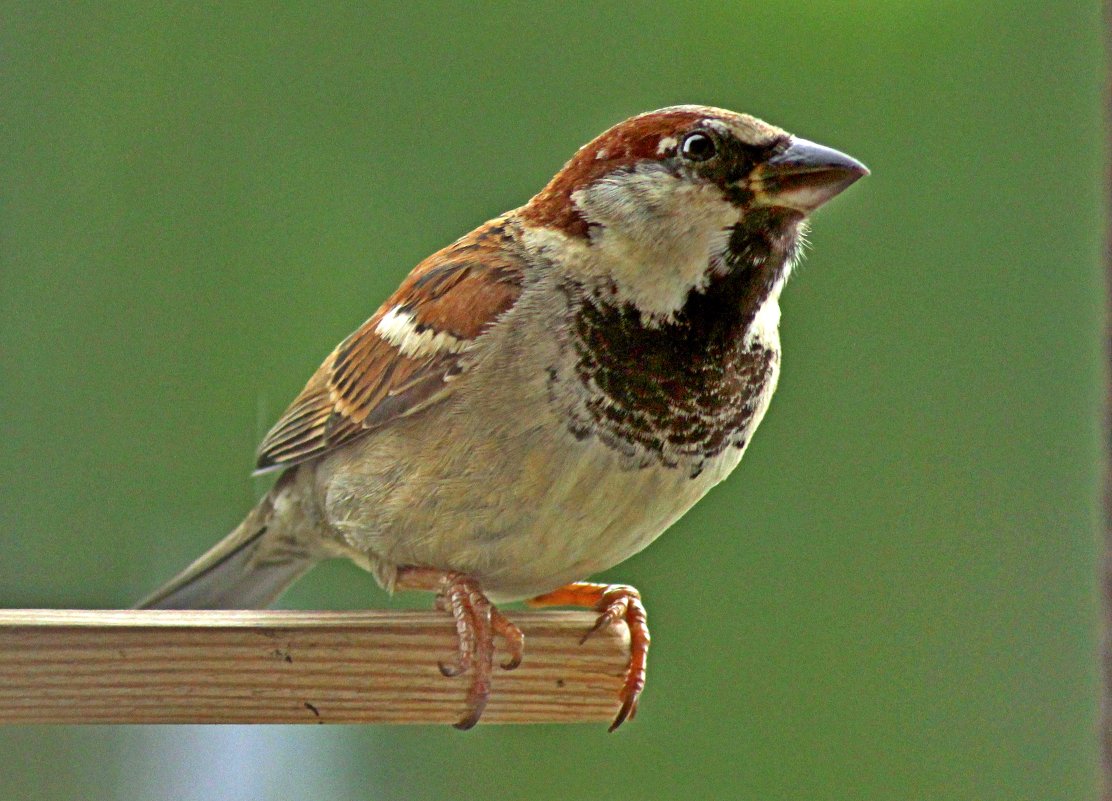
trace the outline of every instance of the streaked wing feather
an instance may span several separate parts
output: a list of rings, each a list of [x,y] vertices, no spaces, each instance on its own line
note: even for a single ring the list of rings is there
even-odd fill
[[[314,458],[356,438],[439,401],[451,391],[450,379],[467,369],[467,348],[454,352],[443,350],[407,356],[375,330],[381,320],[390,310],[403,309],[420,325],[469,344],[487,330],[517,299],[521,290],[523,267],[512,225],[505,217],[490,222],[421,263],[377,312],[333,351],[264,439],[259,449],[256,472],[266,472]]]

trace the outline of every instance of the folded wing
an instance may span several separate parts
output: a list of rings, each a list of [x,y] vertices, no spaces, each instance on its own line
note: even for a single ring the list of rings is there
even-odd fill
[[[438,402],[451,393],[451,381],[468,367],[468,353],[473,343],[511,307],[520,295],[524,265],[510,223],[503,217],[490,222],[419,264],[377,312],[333,351],[261,443],[256,465],[258,473],[289,466],[321,455],[360,436]]]

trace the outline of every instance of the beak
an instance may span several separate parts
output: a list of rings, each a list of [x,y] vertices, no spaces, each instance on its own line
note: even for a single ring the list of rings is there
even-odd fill
[[[869,170],[857,160],[834,149],[800,138],[793,138],[788,149],[756,167],[748,180],[757,204],[793,209],[808,214],[839,194],[860,178],[869,174]]]

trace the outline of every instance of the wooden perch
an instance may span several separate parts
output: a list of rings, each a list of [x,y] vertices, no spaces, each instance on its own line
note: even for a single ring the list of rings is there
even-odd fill
[[[463,713],[467,678],[444,678],[437,668],[438,661],[453,663],[456,638],[451,620],[440,612],[400,611],[321,612],[257,611],[184,612],[166,611],[0,610],[0,723],[453,723]],[[495,670],[492,695],[483,723],[608,722],[613,718],[628,657],[628,629],[620,623],[580,645],[579,640],[594,622],[595,613],[576,611],[532,611],[507,614],[526,635],[525,661],[514,671]]]

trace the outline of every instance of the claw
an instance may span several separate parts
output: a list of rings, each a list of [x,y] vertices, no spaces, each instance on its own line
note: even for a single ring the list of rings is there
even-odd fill
[[[461,675],[465,670],[459,665],[450,666],[442,661],[438,661],[437,665],[440,672],[444,677],[453,678]]]
[[[459,730],[464,731],[471,729],[477,724],[483,713],[489,699],[489,687],[487,687],[485,694],[473,701],[469,698],[469,709],[466,715],[459,721],[453,724],[453,727]]]
[[[399,571],[397,583],[398,588],[437,590],[436,608],[451,614],[455,621],[458,639],[457,665],[437,662],[442,676],[453,678],[471,671],[472,676],[466,699],[466,713],[454,726],[462,730],[470,729],[479,721],[490,698],[494,651],[494,635],[500,635],[506,642],[510,657],[500,666],[508,670],[518,667],[522,661],[525,636],[486,597],[477,581],[464,575],[425,568],[405,568]]]
[[[596,608],[600,613],[595,623],[581,638],[581,644],[593,635],[607,628],[619,619],[626,620],[630,633],[630,661],[619,697],[622,705],[608,731],[613,732],[626,721],[635,717],[640,696],[644,688],[650,638],[645,611],[638,590],[626,585],[606,585],[582,582],[570,584],[527,602],[532,606],[565,605]]]
[[[509,658],[499,666],[504,670],[514,670],[522,663],[524,651],[524,636],[520,629],[512,623],[495,607],[491,605],[491,620],[493,633],[502,636],[509,651]]]
[[[608,728],[608,732],[613,732],[628,719],[632,719],[636,713],[637,703],[636,699],[624,699],[621,707],[614,720]]]

